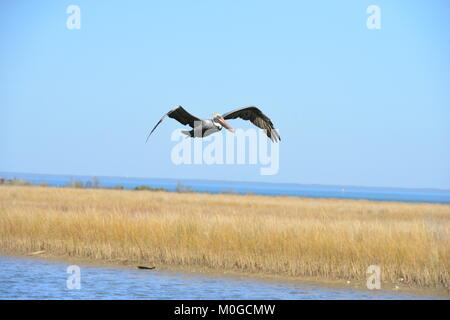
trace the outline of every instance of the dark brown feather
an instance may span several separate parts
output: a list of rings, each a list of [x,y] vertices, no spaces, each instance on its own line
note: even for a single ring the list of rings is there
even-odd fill
[[[194,125],[195,121],[201,121],[200,119],[194,116],[189,113],[181,106],[177,106],[177,107],[171,110],[162,117],[154,127],[149,134],[146,141],[147,142],[150,136],[157,127],[164,119],[164,118],[168,116],[176,120],[184,125],[188,125],[194,128]]]
[[[223,117],[225,119],[233,119],[240,118],[244,120],[248,120],[258,127],[264,130],[269,138],[274,142],[282,141],[272,122],[261,110],[254,106],[249,106],[251,107],[246,107],[229,112],[224,114]]]

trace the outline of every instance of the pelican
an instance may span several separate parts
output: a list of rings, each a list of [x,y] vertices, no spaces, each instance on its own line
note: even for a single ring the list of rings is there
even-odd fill
[[[191,131],[185,130],[181,131],[189,137],[194,137],[202,138],[219,131],[224,127],[231,132],[235,130],[228,124],[226,120],[240,118],[244,120],[250,120],[253,124],[262,129],[265,130],[267,136],[274,142],[282,141],[272,122],[261,110],[254,106],[245,107],[222,114],[213,114],[213,119],[201,119],[188,113],[182,106],[177,106],[164,115],[156,124],[147,137],[146,142],[157,127],[167,116],[176,120],[184,125],[189,125],[192,129]]]

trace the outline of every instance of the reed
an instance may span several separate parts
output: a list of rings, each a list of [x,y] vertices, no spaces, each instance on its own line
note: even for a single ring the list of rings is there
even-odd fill
[[[16,186],[0,186],[0,251],[23,253],[42,250],[55,254],[105,260],[125,259],[133,262],[205,268],[263,274],[273,274],[294,277],[312,277],[320,279],[365,280],[368,265],[380,265],[383,282],[396,283],[403,279],[402,283],[417,287],[450,287],[450,227],[450,205],[379,202],[358,200],[317,199],[247,195],[181,193],[116,190],[59,188]]]

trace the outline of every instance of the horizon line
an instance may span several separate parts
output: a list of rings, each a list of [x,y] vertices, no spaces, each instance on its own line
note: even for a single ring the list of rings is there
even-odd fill
[[[356,188],[376,189],[411,190],[430,190],[439,191],[450,192],[450,189],[437,188],[429,187],[396,187],[374,186],[348,185],[326,184],[310,183],[288,182],[276,182],[254,181],[223,180],[202,179],[190,178],[185,178],[181,179],[173,178],[149,177],[124,176],[112,175],[113,176],[106,175],[84,174],[66,174],[44,173],[20,172],[16,172],[0,171],[0,175],[4,174],[15,175],[13,174],[26,175],[37,175],[82,177],[113,178],[138,179],[146,179],[150,180],[152,179],[180,181],[186,180],[197,181],[222,182],[235,183],[269,184],[270,185],[283,184],[288,185],[311,186],[323,187]]]

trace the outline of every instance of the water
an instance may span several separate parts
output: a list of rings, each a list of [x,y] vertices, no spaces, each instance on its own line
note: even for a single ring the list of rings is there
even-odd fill
[[[338,289],[298,283],[250,280],[242,277],[225,277],[190,275],[186,274],[132,269],[133,268],[80,265],[81,275],[81,289],[67,289],[67,267],[71,264],[32,258],[4,257],[0,255],[0,299],[150,299],[216,299],[220,300],[235,299],[291,299],[295,300],[304,299],[436,299],[436,297],[427,297],[381,291],[360,290],[343,288]]]
[[[424,189],[412,189],[336,186],[306,185],[287,183],[269,183],[191,180],[158,179],[142,178],[107,177],[99,177],[100,186],[110,188],[120,185],[127,189],[132,189],[137,186],[144,185],[150,186],[156,188],[164,188],[170,191],[176,191],[178,182],[194,191],[199,192],[221,193],[224,192],[242,194],[251,193],[263,195],[276,195],[322,198],[362,199],[384,201],[419,202],[436,203],[450,203],[450,190]],[[15,178],[27,180],[32,184],[36,184],[46,183],[50,186],[65,186],[71,182],[79,181],[83,183],[92,182],[93,176],[48,175],[16,173],[0,173],[0,178],[6,178],[10,179]]]

